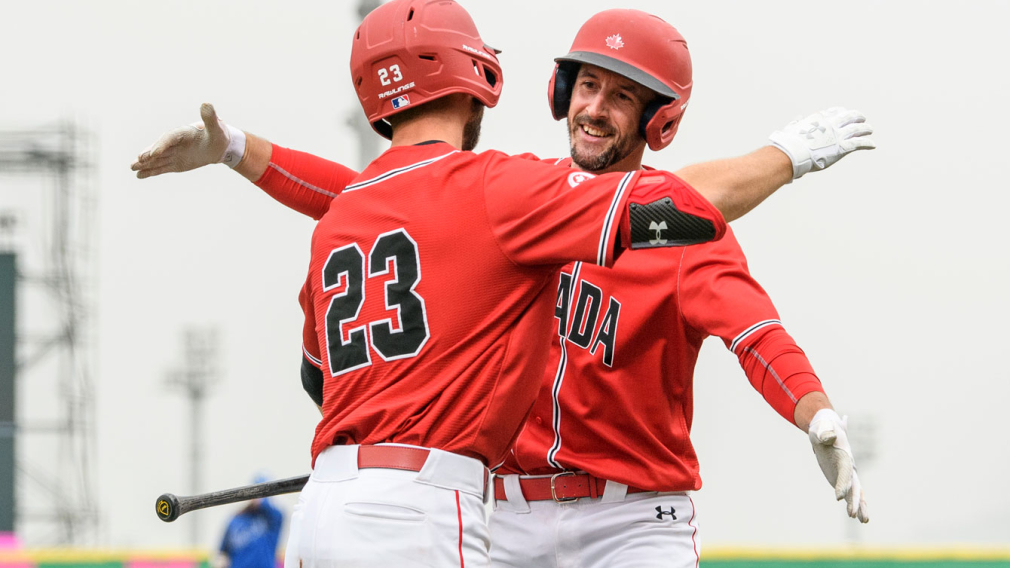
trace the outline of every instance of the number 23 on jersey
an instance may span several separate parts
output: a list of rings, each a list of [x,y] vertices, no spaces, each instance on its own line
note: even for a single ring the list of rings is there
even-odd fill
[[[392,260],[395,278],[386,282],[384,297],[386,310],[395,310],[397,321],[396,330],[390,317],[376,321],[364,322],[350,330],[345,328],[357,320],[365,301],[366,257],[357,242],[332,250],[323,268],[322,279],[323,293],[343,285],[344,290],[335,294],[330,299],[325,318],[326,338],[330,374],[334,377],[372,364],[372,350],[385,361],[414,357],[419,354],[430,336],[424,299],[414,290],[422,277],[417,242],[402,228],[378,235],[368,255],[367,278],[389,275],[389,261]]]

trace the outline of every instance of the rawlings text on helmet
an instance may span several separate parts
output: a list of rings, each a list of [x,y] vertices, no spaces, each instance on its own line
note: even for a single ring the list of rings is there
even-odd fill
[[[410,83],[403,85],[392,90],[389,90],[378,94],[378,98],[381,99],[394,95],[415,87],[415,82],[410,82]]]
[[[483,51],[478,49],[473,48],[465,44],[462,44],[462,48],[467,51],[481,56],[488,59],[492,59],[490,55]]]

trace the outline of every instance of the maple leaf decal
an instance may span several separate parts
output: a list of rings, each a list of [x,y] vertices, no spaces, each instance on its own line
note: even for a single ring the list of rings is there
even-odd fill
[[[622,48],[624,44],[619,33],[606,38],[606,45],[611,48],[616,50]]]

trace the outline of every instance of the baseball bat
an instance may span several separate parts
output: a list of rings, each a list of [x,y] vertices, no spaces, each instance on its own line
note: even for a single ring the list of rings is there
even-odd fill
[[[247,500],[270,497],[276,495],[299,492],[305,485],[309,479],[309,475],[300,476],[197,495],[179,497],[170,493],[159,496],[156,502],[156,511],[159,518],[165,522],[172,522],[182,515],[195,510]]]

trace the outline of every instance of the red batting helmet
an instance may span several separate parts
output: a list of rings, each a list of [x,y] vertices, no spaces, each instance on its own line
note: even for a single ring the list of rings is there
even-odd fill
[[[554,59],[557,63],[549,84],[549,102],[554,118],[560,120],[566,117],[570,106],[572,92],[580,64],[586,63],[617,73],[654,91],[658,96],[644,111],[640,123],[640,132],[652,150],[662,149],[672,141],[688,103],[692,87],[692,65],[686,42],[676,29],[658,17],[641,11],[629,9],[614,9],[600,12],[589,19],[579,30],[567,55]]]
[[[488,107],[495,107],[500,96],[503,80],[496,50],[484,44],[470,15],[458,4],[449,0],[394,0],[375,9],[365,17],[355,34],[352,46],[350,64],[352,79],[359,99],[367,118],[375,131],[390,140],[393,130],[385,118],[398,112],[452,93],[465,93],[471,95]]]

